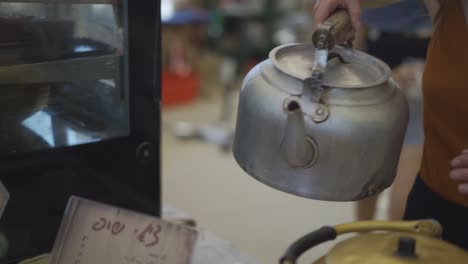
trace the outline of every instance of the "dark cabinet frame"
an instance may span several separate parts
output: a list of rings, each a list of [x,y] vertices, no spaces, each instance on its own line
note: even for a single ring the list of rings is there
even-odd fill
[[[78,196],[157,216],[161,214],[160,154],[161,76],[161,40],[160,1],[150,0],[128,0],[126,6],[121,7],[121,12],[126,12],[124,22],[128,37],[128,59],[130,115],[130,133],[128,137],[112,139],[78,146],[45,150],[36,152],[19,154],[0,159],[0,178],[11,193],[10,201],[0,222],[0,230],[10,241],[10,252],[5,260],[0,259],[0,263],[15,263],[22,258],[46,253],[51,249],[66,203],[71,195]],[[44,2],[42,1],[18,1],[22,2]],[[54,0],[53,2],[75,2]]]

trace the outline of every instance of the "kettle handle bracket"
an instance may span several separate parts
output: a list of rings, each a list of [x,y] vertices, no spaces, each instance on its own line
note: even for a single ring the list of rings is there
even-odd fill
[[[316,123],[322,123],[326,121],[330,116],[330,112],[329,107],[320,100],[311,100],[310,97],[305,96],[292,96],[286,99],[283,106],[285,110],[287,110],[291,102],[296,102],[301,100],[299,99],[306,99],[306,103],[302,102],[301,107],[304,115],[308,117]]]
[[[316,123],[321,123],[325,122],[328,118],[330,114],[330,112],[327,106],[323,104],[318,104],[316,110],[310,116],[311,119]]]

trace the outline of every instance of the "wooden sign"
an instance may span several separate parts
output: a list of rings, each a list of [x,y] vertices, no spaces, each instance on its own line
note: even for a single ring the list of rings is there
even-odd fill
[[[157,218],[110,206],[79,198],[73,196],[70,200],[51,255],[50,264],[171,264],[190,264],[197,237],[197,231],[189,227],[170,223]]]

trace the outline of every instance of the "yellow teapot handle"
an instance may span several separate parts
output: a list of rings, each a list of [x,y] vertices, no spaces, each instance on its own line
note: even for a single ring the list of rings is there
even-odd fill
[[[314,247],[325,242],[336,239],[335,238],[339,235],[354,233],[377,231],[405,232],[410,233],[416,233],[429,236],[439,237],[442,233],[442,226],[436,220],[422,220],[418,221],[366,221],[343,224],[332,227],[324,227],[307,235],[304,236],[296,241],[288,248],[286,252],[280,260],[279,264],[295,264],[298,258],[304,253]]]
[[[382,231],[403,232],[418,233],[423,235],[432,236],[441,236],[442,232],[442,226],[437,221],[433,220],[422,220],[418,221],[365,221],[338,225],[334,227],[338,235],[350,233],[355,233],[375,231]]]

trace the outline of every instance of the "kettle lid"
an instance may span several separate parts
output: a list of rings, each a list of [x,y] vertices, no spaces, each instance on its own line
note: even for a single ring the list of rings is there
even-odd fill
[[[387,64],[377,58],[357,50],[340,47],[337,46],[330,51],[329,56],[329,60],[324,77],[323,85],[328,87],[339,88],[367,88],[379,85],[389,80],[391,75],[391,71]],[[287,44],[276,48],[271,51],[269,56],[271,61],[276,68],[285,74],[298,79],[303,80],[311,76],[315,49],[313,44]]]

